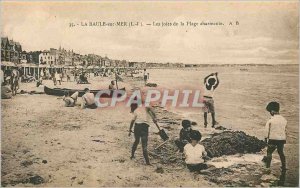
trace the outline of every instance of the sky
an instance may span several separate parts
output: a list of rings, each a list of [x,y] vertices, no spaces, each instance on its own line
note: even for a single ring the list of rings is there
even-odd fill
[[[160,62],[203,64],[213,63],[218,64],[285,64],[298,63],[298,53],[299,43],[298,32],[299,22],[298,1],[282,2],[188,2],[82,2],[15,2],[1,1],[1,37],[5,36],[21,43],[24,51],[45,50],[61,46],[67,49],[73,49],[76,53],[85,54],[93,53],[115,59],[133,61]],[[117,22],[119,21],[143,23],[145,26],[131,27],[83,27],[80,23],[99,22]],[[194,22],[223,22],[223,26],[172,26],[166,27],[145,25],[147,23],[151,24],[165,22],[185,23],[189,21]],[[69,27],[70,23],[80,24],[79,26]],[[229,25],[230,21],[234,24]]]

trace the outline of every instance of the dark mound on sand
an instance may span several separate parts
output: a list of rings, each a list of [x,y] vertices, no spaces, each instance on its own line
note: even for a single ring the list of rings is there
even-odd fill
[[[149,87],[157,87],[157,84],[155,83],[147,83],[146,86]]]
[[[218,157],[224,155],[233,155],[239,153],[255,153],[260,151],[266,146],[265,142],[260,140],[257,138],[253,136],[246,135],[244,132],[240,131],[233,132],[229,131],[225,131],[225,132],[213,134],[211,138],[207,138],[205,139],[201,142],[204,146],[207,152],[209,157]]]

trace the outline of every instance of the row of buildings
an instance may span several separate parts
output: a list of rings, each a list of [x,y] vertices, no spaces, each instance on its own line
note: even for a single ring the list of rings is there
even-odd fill
[[[28,64],[43,65],[54,67],[58,65],[63,67],[80,66],[86,67],[90,66],[109,67],[135,67],[139,68],[150,67],[155,67],[159,68],[166,67],[184,67],[184,64],[180,63],[174,63],[176,64],[168,63],[156,63],[136,62],[132,62],[124,60],[112,60],[107,57],[103,57],[99,55],[93,54],[82,55],[74,52],[73,50],[67,50],[61,47],[57,49],[51,47],[49,50],[37,51],[33,51],[27,52],[23,50],[20,43],[6,37],[1,37],[1,61],[13,62],[15,65],[20,64],[24,65]]]

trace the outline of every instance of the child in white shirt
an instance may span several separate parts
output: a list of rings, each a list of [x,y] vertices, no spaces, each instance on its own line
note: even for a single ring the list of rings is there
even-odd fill
[[[287,121],[284,117],[279,114],[280,104],[277,102],[271,102],[267,105],[266,110],[269,111],[272,117],[267,121],[265,129],[266,129],[266,135],[265,139],[268,144],[267,152],[267,156],[265,161],[266,163],[266,167],[269,168],[271,163],[272,157],[272,153],[277,149],[278,154],[279,154],[282,166],[281,167],[282,171],[286,171],[286,161],[284,153],[284,145],[286,142],[286,129]]]
[[[191,143],[186,144],[184,148],[185,160],[186,164],[188,168],[191,172],[199,172],[202,170],[207,168],[207,166],[204,162],[203,156],[204,158],[207,154],[205,150],[204,146],[198,143],[201,139],[201,137],[202,137],[200,132],[196,130],[192,130],[191,134],[190,135],[191,139]]]

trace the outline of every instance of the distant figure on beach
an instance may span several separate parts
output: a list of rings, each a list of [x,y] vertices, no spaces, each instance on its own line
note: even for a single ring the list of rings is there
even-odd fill
[[[110,85],[109,86],[109,90],[116,90],[115,82],[112,80]]]
[[[55,80],[54,85],[58,85],[57,84],[58,81],[61,86],[61,77],[59,73],[57,72],[55,72],[54,75]]]
[[[179,149],[180,152],[183,152],[185,145],[191,142],[191,138],[190,137],[191,133],[193,130],[191,128],[191,121],[189,120],[183,120],[182,123],[182,127],[184,127],[180,130],[179,139],[175,140],[175,143]]]
[[[0,73],[1,85],[2,86],[4,82],[4,73],[2,69],[1,69]]]
[[[72,81],[71,80],[71,71],[70,70],[66,70],[67,83],[68,82]]]
[[[131,136],[133,126],[134,124],[134,134],[135,140],[132,147],[131,158],[130,156],[131,159],[135,158],[135,152],[140,141],[141,139],[142,145],[143,155],[146,162],[146,165],[150,165],[150,160],[149,160],[147,147],[148,141],[148,130],[150,122],[153,121],[155,124],[157,121],[156,116],[153,110],[149,107],[143,108],[145,107],[139,107],[138,109],[138,104],[134,103],[132,103],[130,107],[131,107],[131,112],[133,115],[133,117],[130,124],[129,132],[129,136]]]
[[[13,70],[11,72],[10,83],[11,85],[12,95],[16,95],[17,93],[18,88],[19,90],[19,81],[20,75],[19,71],[15,68],[13,68]]]
[[[61,83],[62,82],[64,77],[64,76],[63,72],[60,72],[59,75]]]
[[[46,68],[45,73],[46,80],[47,78],[48,80],[51,76],[50,75],[49,69]]]
[[[77,101],[78,96],[79,94],[79,92],[77,91],[70,96],[70,92],[68,91],[66,91],[64,97],[63,96],[63,100],[65,103],[65,107],[74,107]]]
[[[215,118],[215,112],[213,96],[215,90],[218,86],[219,84],[218,73],[216,72],[217,73],[213,73],[204,78],[204,92],[203,97],[204,109],[203,107],[204,113],[204,123],[205,129],[207,126],[207,114],[210,113],[211,113],[212,121],[212,127],[214,128],[218,123]]]
[[[70,74],[67,74],[67,82],[70,82],[71,80]]]
[[[43,68],[40,73],[40,79],[43,79],[44,75],[44,73]]]
[[[2,86],[1,87],[1,99],[11,99],[12,97],[12,91],[10,87],[4,82]]]
[[[204,158],[207,154],[203,145],[199,144],[199,140],[200,141],[202,136],[200,132],[196,130],[192,130],[190,135],[191,139],[191,143],[186,144],[184,148],[185,160],[187,166],[191,173],[192,172],[199,172],[202,170],[207,168],[207,166],[205,163]]]
[[[78,78],[78,73],[76,69],[74,71],[74,82],[77,82]]]
[[[82,101],[81,106],[82,109],[86,108],[95,109],[97,108],[97,105],[95,103],[95,98],[93,93],[90,93],[90,90],[87,88],[84,89],[85,93],[82,97]]]
[[[52,71],[51,76],[54,86],[56,86],[56,83],[55,72],[53,72]]]
[[[42,84],[43,80],[41,76],[38,81],[37,79],[36,86],[37,87],[38,87],[43,84],[43,82]],[[28,78],[24,78],[23,80],[26,81],[24,80]],[[30,80],[28,80],[28,81],[29,81]]]
[[[280,106],[281,105],[277,102],[271,102],[267,105],[266,110],[270,113],[271,117],[267,122],[265,127],[266,133],[265,141],[266,141],[268,145],[267,150],[267,156],[265,160],[266,166],[268,168],[270,168],[272,157],[272,153],[277,149],[281,162],[282,166],[281,167],[282,171],[286,171],[286,161],[284,153],[284,145],[286,142],[286,131],[287,121],[283,116],[279,114]]]
[[[146,86],[148,79],[149,81],[149,74],[146,70],[145,68],[144,70],[143,76],[144,78],[144,83]]]

